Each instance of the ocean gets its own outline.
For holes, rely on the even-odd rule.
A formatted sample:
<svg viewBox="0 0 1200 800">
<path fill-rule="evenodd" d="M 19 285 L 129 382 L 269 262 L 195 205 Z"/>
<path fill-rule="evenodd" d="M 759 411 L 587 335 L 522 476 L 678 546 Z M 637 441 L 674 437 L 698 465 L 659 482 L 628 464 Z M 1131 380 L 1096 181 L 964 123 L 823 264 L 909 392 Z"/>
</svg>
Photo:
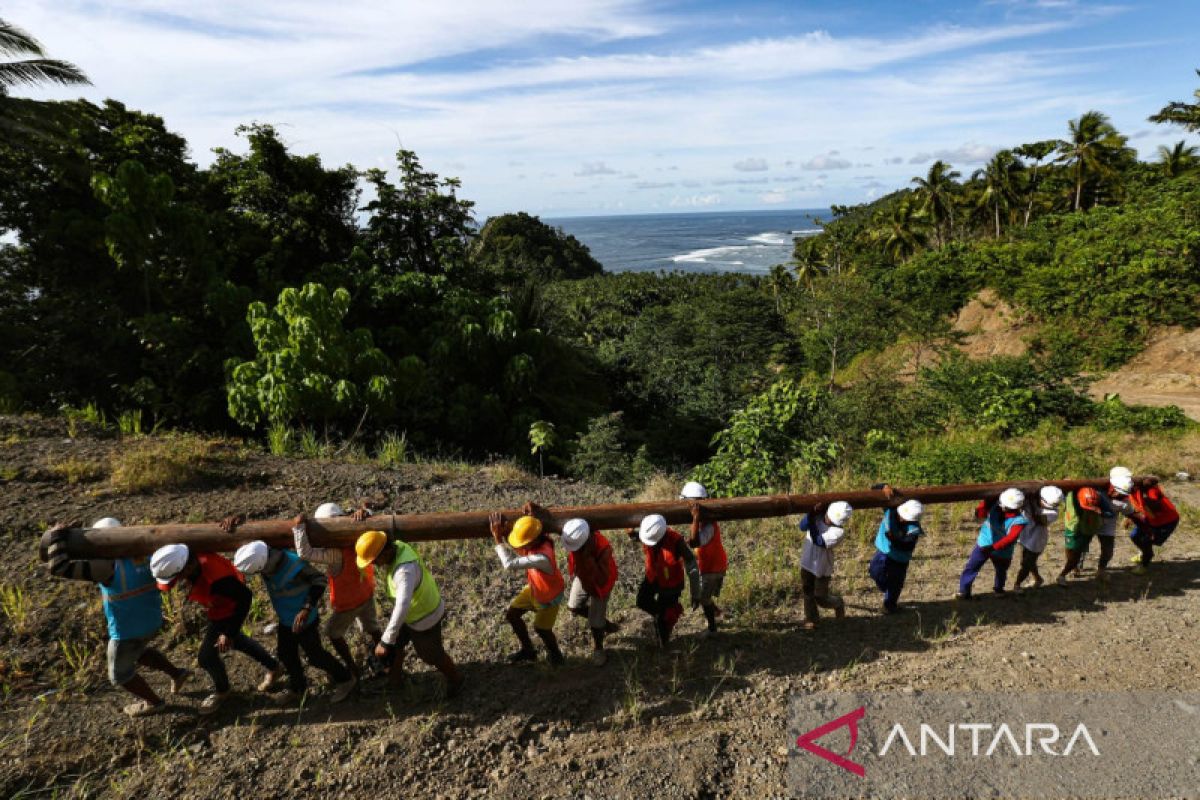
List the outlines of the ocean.
<svg viewBox="0 0 1200 800">
<path fill-rule="evenodd" d="M 544 221 L 579 239 L 607 271 L 658 271 L 767 273 L 773 265 L 790 262 L 794 238 L 819 232 L 815 218 L 829 219 L 830 209 L 655 214 L 548 219 Z"/>
</svg>

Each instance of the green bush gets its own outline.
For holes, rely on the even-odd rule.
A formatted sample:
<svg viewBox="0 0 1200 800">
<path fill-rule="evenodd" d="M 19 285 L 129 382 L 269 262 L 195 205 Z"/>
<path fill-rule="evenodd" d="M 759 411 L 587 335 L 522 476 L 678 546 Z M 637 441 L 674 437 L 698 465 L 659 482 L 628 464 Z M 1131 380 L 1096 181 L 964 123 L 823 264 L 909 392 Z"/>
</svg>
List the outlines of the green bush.
<svg viewBox="0 0 1200 800">
<path fill-rule="evenodd" d="M 1107 395 L 1104 400 L 1095 404 L 1093 423 L 1099 429 L 1143 432 L 1182 430 L 1198 424 L 1188 418 L 1178 406 L 1155 407 L 1138 405 L 1129 406 L 1122 402 L 1118 395 Z"/>
</svg>

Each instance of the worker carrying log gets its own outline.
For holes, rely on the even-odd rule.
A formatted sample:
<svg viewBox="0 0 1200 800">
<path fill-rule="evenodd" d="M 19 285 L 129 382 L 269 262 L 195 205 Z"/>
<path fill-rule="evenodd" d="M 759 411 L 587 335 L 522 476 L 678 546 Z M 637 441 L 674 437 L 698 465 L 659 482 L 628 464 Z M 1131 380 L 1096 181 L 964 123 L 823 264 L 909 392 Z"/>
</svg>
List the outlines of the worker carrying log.
<svg viewBox="0 0 1200 800">
<path fill-rule="evenodd" d="M 691 516 L 691 534 L 688 543 L 696 555 L 701 591 L 700 602 L 708 625 L 702 635 L 709 636 L 717 632 L 717 619 L 721 612 L 715 602 L 721 591 L 728 565 L 728 559 L 721 537 L 721 530 L 717 521 L 706 519 L 703 506 L 699 501 L 709 498 L 707 490 L 700 482 L 690 481 L 681 490 L 680 499 L 689 501 Z"/>
<path fill-rule="evenodd" d="M 370 639 L 372 652 L 382 638 L 374 594 L 376 585 L 373 563 L 361 569 L 356 564 L 357 554 L 353 543 L 340 547 L 315 547 L 311 544 L 306 516 L 301 514 L 294 519 L 292 529 L 295 551 L 300 558 L 326 567 L 330 590 L 329 601 L 331 613 L 325 625 L 325 633 L 335 651 L 357 679 L 361 679 L 362 673 L 346 639 L 350 628 L 356 624 L 359 630 Z M 325 502 L 315 510 L 314 517 L 318 520 L 334 519 L 347 516 L 337 503 Z M 360 522 L 370 517 L 370 510 L 364 505 L 348 516 L 351 520 Z"/>
<path fill-rule="evenodd" d="M 394 603 L 387 626 L 375 648 L 374 654 L 388 671 L 390 687 L 396 688 L 402 685 L 405 674 L 403 668 L 407 647 L 411 643 L 419 658 L 442 673 L 446 683 L 445 691 L 447 698 L 458 696 L 464 681 L 454 661 L 445 650 L 443 638 L 443 624 L 446 614 L 446 606 L 436 581 L 415 550 L 403 540 L 390 540 L 383 531 L 375 530 L 363 533 L 355 544 L 355 564 L 361 571 L 377 565 L 384 574 L 385 593 Z"/>
<path fill-rule="evenodd" d="M 1110 471 L 1110 495 L 1114 500 L 1122 503 L 1122 512 L 1132 524 L 1130 539 L 1140 552 L 1131 559 L 1135 565 L 1135 573 L 1144 574 L 1155 556 L 1154 547 L 1164 545 L 1178 525 L 1180 517 L 1176 508 L 1162 491 L 1157 478 L 1147 478 L 1137 486 L 1131 471 L 1124 467 L 1117 466 Z"/>
<path fill-rule="evenodd" d="M 521 647 L 507 658 L 510 663 L 536 661 L 537 655 L 523 618 L 526 613 L 532 613 L 534 630 L 542 641 L 551 665 L 560 665 L 566 662 L 553 629 L 564 597 L 565 582 L 558 567 L 553 543 L 543 530 L 543 525 L 536 515 L 542 510 L 531 502 L 526 502 L 523 515 L 510 526 L 502 512 L 493 512 L 489 518 L 495 551 L 504 570 L 525 570 L 526 585 L 512 601 L 505 615 Z"/>
<path fill-rule="evenodd" d="M 592 531 L 586 520 L 577 517 L 564 524 L 560 541 L 567 554 L 568 573 L 572 578 L 568 599 L 568 608 L 574 615 L 587 620 L 593 643 L 592 664 L 602 667 L 608 660 L 604 647 L 606 635 L 618 631 L 619 626 L 607 618 L 608 599 L 617 580 L 618 572 L 611 545 L 600 531 Z"/>
<path fill-rule="evenodd" d="M 801 587 L 803 598 L 804 621 L 802 625 L 804 630 L 815 630 L 819 619 L 818 607 L 831 608 L 839 620 L 845 616 L 845 606 L 841 597 L 831 593 L 831 581 L 835 566 L 834 549 L 845 536 L 845 527 L 849 523 L 853 510 L 850 504 L 844 501 L 835 501 L 826 508 L 824 503 L 819 503 L 799 521 L 799 529 L 805 533 L 801 555 Z"/>
<path fill-rule="evenodd" d="M 642 546 L 645 565 L 645 573 L 637 594 L 636 606 L 651 616 L 659 645 L 664 648 L 668 646 L 673 629 L 683 613 L 681 599 L 686 571 L 693 611 L 699 607 L 701 594 L 698 565 L 694 554 L 684 538 L 668 524 L 662 515 L 652 514 L 643 519 L 638 530 L 628 529 L 627 534 L 631 540 L 636 536 Z"/>
<path fill-rule="evenodd" d="M 134 695 L 139 700 L 124 707 L 124 712 L 133 717 L 143 717 L 162 712 L 168 705 L 136 671 L 141 665 L 164 673 L 171 678 L 170 690 L 173 695 L 180 693 L 193 671 L 175 666 L 163 653 L 151 646 L 152 639 L 163 626 L 162 600 L 147 558 L 93 559 L 70 559 L 66 551 L 66 526 L 59 524 L 46 531 L 50 540 L 48 565 L 50 573 L 59 578 L 92 582 L 100 588 L 108 630 L 107 669 L 110 682 Z M 120 521 L 110 516 L 93 522 L 92 529 L 120 528 Z"/>
<path fill-rule="evenodd" d="M 894 614 L 900 610 L 899 599 L 904 587 L 910 562 L 916 546 L 924 531 L 920 521 L 924 512 L 924 506 L 919 500 L 907 499 L 896 507 L 885 509 L 876 534 L 875 542 L 876 552 L 869 563 L 868 573 L 883 595 L 882 610 L 884 614 Z M 891 485 L 881 484 L 879 488 L 892 499 L 898 497 Z"/>
<path fill-rule="evenodd" d="M 960 600 L 969 600 L 972 596 L 972 586 L 983 566 L 990 561 L 995 571 L 993 590 L 998 596 L 1006 593 L 1005 585 L 1016 542 L 1029 522 L 1024 514 L 1025 494 L 1019 489 L 1012 487 L 1006 489 L 995 499 L 986 498 L 980 501 L 976 509 L 976 518 L 982 522 L 976 544 L 963 569 L 956 598 Z"/>
</svg>

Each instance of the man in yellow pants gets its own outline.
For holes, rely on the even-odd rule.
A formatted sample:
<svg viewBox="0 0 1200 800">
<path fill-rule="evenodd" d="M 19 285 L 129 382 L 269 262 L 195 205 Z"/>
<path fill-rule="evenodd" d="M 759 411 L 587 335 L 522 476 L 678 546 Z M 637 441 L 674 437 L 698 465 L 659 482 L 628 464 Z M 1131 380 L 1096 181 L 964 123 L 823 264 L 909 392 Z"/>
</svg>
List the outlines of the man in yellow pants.
<svg viewBox="0 0 1200 800">
<path fill-rule="evenodd" d="M 502 514 L 498 512 L 491 514 L 489 519 L 497 555 L 505 570 L 525 569 L 527 584 L 511 603 L 506 613 L 506 619 L 512 627 L 521 647 L 507 659 L 513 663 L 537 660 L 537 655 L 523 617 L 526 613 L 533 612 L 533 627 L 545 646 L 549 661 L 556 666 L 565 662 L 553 630 L 564 596 L 565 583 L 557 564 L 553 543 L 543 532 L 541 522 L 534 516 L 535 506 L 527 502 L 524 515 L 517 519 L 510 531 Z"/>
</svg>

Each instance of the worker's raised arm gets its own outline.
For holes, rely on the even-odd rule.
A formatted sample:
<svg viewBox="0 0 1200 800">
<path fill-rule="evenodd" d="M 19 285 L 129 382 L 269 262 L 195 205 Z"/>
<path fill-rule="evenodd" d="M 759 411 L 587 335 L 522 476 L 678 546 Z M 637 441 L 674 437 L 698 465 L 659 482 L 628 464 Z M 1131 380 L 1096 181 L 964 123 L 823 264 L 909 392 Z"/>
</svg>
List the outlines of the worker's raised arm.
<svg viewBox="0 0 1200 800">
<path fill-rule="evenodd" d="M 342 555 L 340 550 L 335 548 L 313 547 L 308 536 L 307 527 L 307 520 L 305 514 L 300 514 L 293 521 L 292 531 L 296 553 L 300 558 L 310 562 L 324 564 L 336 570 L 342 566 Z"/>
</svg>

